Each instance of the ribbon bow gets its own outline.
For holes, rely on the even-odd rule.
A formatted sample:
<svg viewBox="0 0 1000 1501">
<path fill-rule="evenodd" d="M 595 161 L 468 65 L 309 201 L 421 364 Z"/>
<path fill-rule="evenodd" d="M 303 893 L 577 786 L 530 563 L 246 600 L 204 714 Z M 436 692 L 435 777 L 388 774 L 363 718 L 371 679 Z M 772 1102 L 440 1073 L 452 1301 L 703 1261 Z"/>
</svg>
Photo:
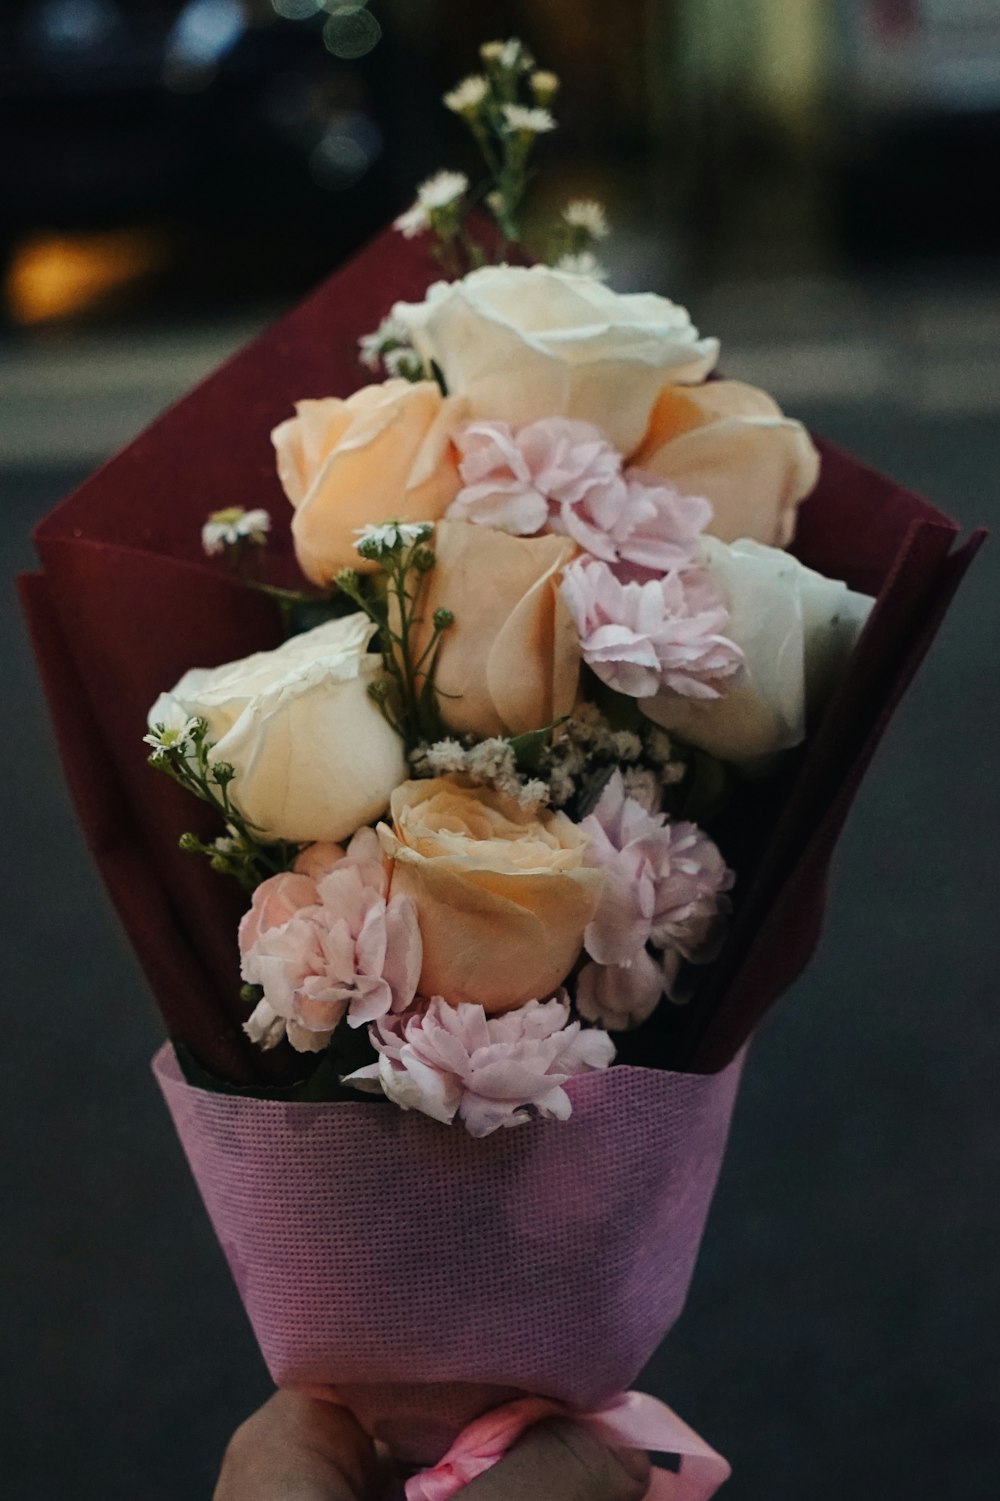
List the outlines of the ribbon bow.
<svg viewBox="0 0 1000 1501">
<path fill-rule="evenodd" d="M 595 1412 L 581 1413 L 544 1398 L 523 1398 L 490 1411 L 467 1425 L 438 1464 L 411 1477 L 405 1485 L 406 1501 L 450 1501 L 461 1489 L 498 1462 L 526 1429 L 548 1416 L 568 1417 L 587 1426 L 608 1446 L 642 1449 L 679 1456 L 680 1466 L 677 1472 L 653 1468 L 645 1501 L 708 1501 L 731 1474 L 728 1462 L 713 1450 L 666 1405 L 644 1393 L 626 1392 Z"/>
</svg>

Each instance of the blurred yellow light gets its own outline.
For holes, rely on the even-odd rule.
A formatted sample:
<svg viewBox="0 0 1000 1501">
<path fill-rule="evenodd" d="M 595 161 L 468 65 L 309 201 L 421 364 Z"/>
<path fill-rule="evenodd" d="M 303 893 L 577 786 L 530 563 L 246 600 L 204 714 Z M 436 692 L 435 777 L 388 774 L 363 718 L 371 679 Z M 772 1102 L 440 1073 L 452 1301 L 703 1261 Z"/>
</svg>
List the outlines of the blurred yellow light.
<svg viewBox="0 0 1000 1501">
<path fill-rule="evenodd" d="M 68 319 L 92 308 L 105 297 L 132 284 L 159 268 L 165 260 L 164 246 L 157 236 L 145 231 L 126 231 L 68 236 L 37 235 L 25 241 L 15 250 L 7 273 L 4 294 L 10 315 L 16 323 L 31 325 Z"/>
</svg>

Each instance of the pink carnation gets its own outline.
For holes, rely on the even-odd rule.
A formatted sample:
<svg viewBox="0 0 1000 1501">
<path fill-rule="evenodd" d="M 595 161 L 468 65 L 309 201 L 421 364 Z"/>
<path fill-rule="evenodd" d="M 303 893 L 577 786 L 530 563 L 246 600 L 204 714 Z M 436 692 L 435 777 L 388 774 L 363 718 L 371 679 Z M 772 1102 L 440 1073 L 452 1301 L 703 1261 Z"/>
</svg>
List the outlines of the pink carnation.
<svg viewBox="0 0 1000 1501">
<path fill-rule="evenodd" d="M 371 1028 L 371 1038 L 380 1055 L 379 1061 L 348 1076 L 345 1082 L 384 1093 L 403 1109 L 415 1109 L 447 1124 L 459 1117 L 472 1136 L 483 1137 L 499 1128 L 521 1125 L 534 1115 L 564 1120 L 571 1114 L 571 1101 L 563 1086 L 575 1075 L 609 1067 L 616 1049 L 605 1032 L 570 1023 L 566 1000 L 530 1001 L 518 1009 L 488 1018 L 480 1005 L 464 1003 L 452 1007 L 437 997 L 403 1015 L 385 1018 Z"/>
<path fill-rule="evenodd" d="M 581 548 L 610 564 L 622 564 L 657 573 L 691 565 L 696 544 L 713 513 L 709 501 L 683 495 L 668 483 L 636 470 L 623 471 L 623 460 L 594 425 L 561 418 L 546 418 L 514 432 L 507 423 L 482 421 L 469 424 L 456 437 L 464 486 L 449 509 L 448 516 L 529 537 L 545 530 L 570 536 Z"/>
<path fill-rule="evenodd" d="M 720 697 L 740 674 L 744 659 L 740 648 L 722 634 L 730 621 L 725 602 L 703 568 L 673 572 L 645 582 L 621 582 L 606 563 L 582 557 L 569 564 L 563 572 L 562 595 L 577 627 L 583 658 L 601 680 L 620 693 L 635 698 L 652 697 L 665 688 L 689 698 L 712 699 Z"/>
<path fill-rule="evenodd" d="M 461 456 L 459 468 L 464 485 L 447 513 L 449 518 L 471 521 L 520 535 L 532 535 L 546 528 L 551 508 L 573 507 L 595 492 L 617 494 L 622 490 L 621 459 L 594 426 L 566 419 L 549 417 L 514 432 L 506 422 L 471 422 L 455 438 Z"/>
<path fill-rule="evenodd" d="M 336 845 L 313 845 L 299 860 L 300 869 L 273 877 L 259 885 L 238 930 L 243 980 L 262 987 L 264 995 L 246 1025 L 247 1034 L 264 1048 L 274 1047 L 285 1035 L 298 1051 L 321 1051 L 342 1019 L 355 1028 L 410 1005 L 415 994 L 422 962 L 422 947 L 415 906 L 407 896 L 389 897 L 389 878 L 374 830 L 364 828 L 354 835 L 346 854 Z"/>
<path fill-rule="evenodd" d="M 582 1016 L 612 1031 L 628 1030 L 639 1025 L 649 1017 L 673 982 L 680 961 L 673 955 L 669 968 L 664 962 L 668 956 L 652 954 L 642 948 L 629 964 L 605 965 L 591 961 L 584 964 L 576 980 L 576 1007 Z"/>
<path fill-rule="evenodd" d="M 613 534 L 619 576 L 626 580 L 634 574 L 650 573 L 658 576 L 672 570 L 686 569 L 694 566 L 700 537 L 712 519 L 713 508 L 710 502 L 700 497 L 684 495 L 670 483 L 636 469 L 626 471 L 628 498 L 626 510 L 629 520 L 627 530 L 619 525 Z M 597 556 L 612 561 L 605 553 L 589 548 Z"/>
<path fill-rule="evenodd" d="M 682 958 L 701 963 L 715 955 L 733 878 L 716 846 L 693 823 L 671 823 L 664 814 L 652 814 L 626 793 L 621 773 L 614 772 L 595 810 L 580 825 L 589 838 L 587 863 L 605 870 L 606 878 L 599 907 L 584 936 L 584 947 L 594 963 L 584 967 L 578 980 L 577 1005 L 582 1015 L 614 1029 L 637 1024 L 651 1014 L 664 990 L 671 988 Z M 647 944 L 662 952 L 654 956 L 647 952 Z"/>
</svg>

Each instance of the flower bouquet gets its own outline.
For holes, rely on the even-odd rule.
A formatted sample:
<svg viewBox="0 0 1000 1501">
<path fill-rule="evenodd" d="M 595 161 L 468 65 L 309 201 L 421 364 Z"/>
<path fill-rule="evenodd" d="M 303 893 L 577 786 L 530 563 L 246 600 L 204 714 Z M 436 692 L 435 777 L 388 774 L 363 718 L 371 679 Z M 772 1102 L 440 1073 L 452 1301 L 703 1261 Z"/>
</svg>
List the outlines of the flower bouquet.
<svg viewBox="0 0 1000 1501">
<path fill-rule="evenodd" d="M 445 97 L 483 150 L 487 181 L 474 194 L 462 173 L 439 173 L 387 235 L 150 429 L 38 527 L 42 573 L 23 580 L 23 596 L 79 816 L 168 1024 L 155 1071 L 274 1380 L 341 1401 L 406 1464 L 437 1467 L 407 1481 L 411 1498 L 452 1495 L 539 1415 L 568 1410 L 612 1439 L 678 1456 L 653 1484 L 662 1496 L 710 1496 L 729 1468 L 666 1408 L 626 1391 L 682 1308 L 724 1146 L 745 1045 L 759 1019 L 798 974 L 816 943 L 829 858 L 867 762 L 979 544 L 926 504 L 811 437 L 762 392 L 715 376 L 720 346 L 663 296 L 610 291 L 594 255 L 608 228 L 599 204 L 569 204 L 542 259 L 525 250 L 520 213 L 537 139 L 551 129 L 556 81 L 515 42 L 483 47 L 483 69 Z M 374 377 L 359 386 L 357 342 Z"/>
</svg>

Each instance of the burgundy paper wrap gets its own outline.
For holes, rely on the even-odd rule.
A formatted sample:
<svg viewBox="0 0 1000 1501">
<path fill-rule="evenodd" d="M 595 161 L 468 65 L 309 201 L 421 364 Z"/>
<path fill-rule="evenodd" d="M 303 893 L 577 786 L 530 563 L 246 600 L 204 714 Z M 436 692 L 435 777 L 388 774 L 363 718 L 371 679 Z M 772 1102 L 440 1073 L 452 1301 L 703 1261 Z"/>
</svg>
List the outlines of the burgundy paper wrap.
<svg viewBox="0 0 1000 1501">
<path fill-rule="evenodd" d="M 369 1430 L 412 1463 L 434 1464 L 466 1423 L 485 1410 L 524 1394 L 548 1396 L 582 1411 L 598 1407 L 630 1386 L 683 1307 L 725 1144 L 742 1059 L 711 1077 L 623 1067 L 570 1080 L 573 1114 L 567 1122 L 537 1121 L 475 1140 L 461 1128 L 371 1102 L 295 1104 L 202 1091 L 185 1083 L 169 1044 L 157 1055 L 155 1073 L 271 1374 L 278 1385 L 309 1388 L 331 1384 Z"/>
<path fill-rule="evenodd" d="M 387 234 L 157 422 L 40 524 L 35 537 L 44 572 L 22 579 L 22 594 L 71 789 L 92 849 L 173 1037 L 187 1045 L 204 1067 L 235 1083 L 279 1078 L 297 1065 L 285 1049 L 263 1056 L 243 1036 L 234 934 L 243 898 L 175 844 L 185 827 L 214 833 L 184 792 L 148 770 L 142 739 L 148 706 L 191 666 L 211 666 L 278 643 L 278 621 L 269 601 L 241 587 L 200 551 L 199 530 L 208 511 L 231 505 L 268 507 L 277 522 L 270 561 L 275 581 L 294 578 L 287 525 L 289 508 L 277 482 L 268 434 L 300 398 L 347 394 L 367 378 L 356 362 L 356 338 L 376 326 L 395 298 L 418 299 L 437 270 L 413 245 Z M 743 795 L 720 839 L 738 875 L 735 922 L 721 957 L 684 1013 L 663 1006 L 623 1047 L 629 1061 L 709 1072 L 733 1059 L 760 1017 L 807 963 L 819 933 L 829 859 L 857 788 L 899 698 L 919 664 L 982 537 L 957 547 L 957 525 L 922 500 L 824 444 L 820 487 L 802 509 L 794 550 L 805 562 L 879 598 L 835 700 L 779 776 Z"/>
</svg>

